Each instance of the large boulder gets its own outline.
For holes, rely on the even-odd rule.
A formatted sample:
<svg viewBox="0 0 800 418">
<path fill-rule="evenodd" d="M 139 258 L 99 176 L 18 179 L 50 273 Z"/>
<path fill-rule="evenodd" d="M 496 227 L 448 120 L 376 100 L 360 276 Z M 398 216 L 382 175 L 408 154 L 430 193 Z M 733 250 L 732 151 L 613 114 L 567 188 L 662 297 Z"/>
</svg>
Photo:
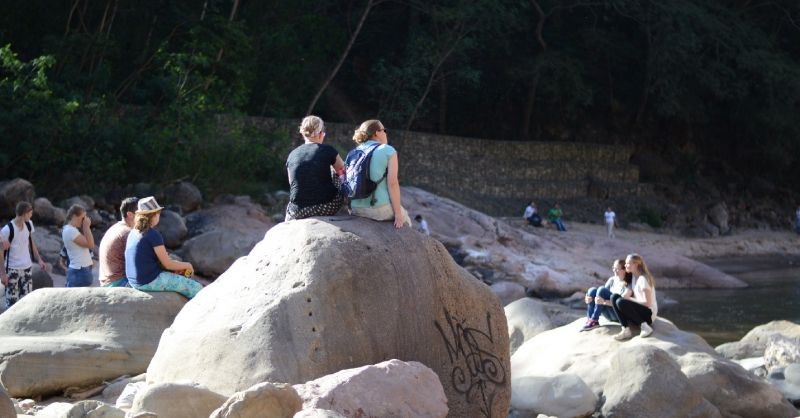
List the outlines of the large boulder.
<svg viewBox="0 0 800 418">
<path fill-rule="evenodd" d="M 69 387 L 85 387 L 126 374 L 133 375 L 143 373 L 156 350 L 161 334 L 169 325 L 185 303 L 183 296 L 170 292 L 149 294 L 129 288 L 48 288 L 36 290 L 22 299 L 0 316 L 0 383 L 12 397 L 32 397 L 60 392 Z"/>
<path fill-rule="evenodd" d="M 13 402 L 8 395 L 4 388 L 0 385 L 0 418 L 6 418 L 10 417 L 12 418 L 16 417 L 16 410 Z"/>
<path fill-rule="evenodd" d="M 243 257 L 188 304 L 164 334 L 146 374 L 149 382 L 194 381 L 227 396 L 261 382 L 303 383 L 344 369 L 377 363 L 393 358 L 419 362 L 433 369 L 443 384 L 452 417 L 506 417 L 510 398 L 509 351 L 506 319 L 498 298 L 484 285 L 454 263 L 444 247 L 437 241 L 408 228 L 396 229 L 390 223 L 350 217 L 328 217 L 285 222 L 271 229 L 247 257 Z M 230 373 L 230 370 L 247 370 L 247 373 Z M 200 350 L 189 350 L 185 347 L 204 347 Z"/>
<path fill-rule="evenodd" d="M 35 198 L 35 193 L 34 186 L 26 180 L 19 178 L 0 182 L 0 219 L 10 219 L 15 217 L 15 213 L 16 205 L 22 201 L 33 203 Z"/>
<path fill-rule="evenodd" d="M 196 272 L 203 276 L 210 277 L 218 276 L 227 270 L 236 259 L 247 254 L 257 243 L 263 239 L 264 233 L 275 224 L 266 215 L 260 206 L 252 203 L 247 199 L 239 199 L 231 203 L 219 205 L 190 214 L 186 219 L 187 227 L 191 238 L 184 243 L 180 253 L 181 257 L 192 264 Z"/>
<path fill-rule="evenodd" d="M 800 338 L 800 325 L 787 320 L 777 320 L 755 327 L 744 336 L 740 341 L 721 344 L 714 349 L 728 359 L 743 359 L 763 356 L 767 345 L 771 337 L 775 335 L 780 335 L 789 338 Z"/>
<path fill-rule="evenodd" d="M 616 325 L 606 325 L 589 332 L 578 332 L 582 319 L 562 327 L 540 333 L 523 344 L 512 356 L 511 365 L 512 375 L 515 380 L 530 376 L 553 376 L 563 373 L 577 374 L 597 395 L 621 389 L 613 385 L 637 385 L 637 396 L 659 398 L 657 391 L 671 390 L 671 402 L 677 405 L 692 404 L 696 392 L 717 408 L 722 416 L 755 417 L 781 417 L 792 416 L 797 413 L 777 389 L 733 362 L 720 356 L 700 336 L 680 330 L 667 320 L 660 318 L 654 324 L 654 334 L 649 338 L 636 337 L 629 341 L 619 342 L 611 337 L 621 329 Z M 693 388 L 689 391 L 672 388 L 670 380 L 658 385 L 648 386 L 643 383 L 655 377 L 645 370 L 627 370 L 622 362 L 613 374 L 609 355 L 619 352 L 624 356 L 644 346 L 652 346 L 664 352 L 680 367 L 680 371 Z M 647 369 L 650 360 L 646 360 L 637 367 Z M 629 377 L 638 379 L 637 382 L 628 382 Z M 618 377 L 624 372 L 624 378 Z"/>
<path fill-rule="evenodd" d="M 432 370 L 418 362 L 405 362 L 394 359 L 382 363 L 345 370 L 299 385 L 294 386 L 303 401 L 303 408 L 309 409 L 316 408 L 334 410 L 348 417 L 399 417 L 444 418 L 448 414 L 447 399 L 438 377 Z"/>
<path fill-rule="evenodd" d="M 515 412 L 514 418 L 536 418 L 541 414 L 563 418 L 585 417 L 591 415 L 595 410 L 598 398 L 591 389 L 578 376 L 571 374 L 560 374 L 560 375 L 544 377 L 530 376 L 512 380 L 512 407 Z"/>
</svg>

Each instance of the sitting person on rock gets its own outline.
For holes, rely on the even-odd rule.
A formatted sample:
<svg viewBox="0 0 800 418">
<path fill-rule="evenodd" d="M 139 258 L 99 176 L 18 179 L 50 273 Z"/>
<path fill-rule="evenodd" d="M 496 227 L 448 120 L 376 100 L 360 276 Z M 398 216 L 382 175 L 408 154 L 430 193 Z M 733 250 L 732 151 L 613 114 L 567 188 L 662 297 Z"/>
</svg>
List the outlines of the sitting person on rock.
<svg viewBox="0 0 800 418">
<path fill-rule="evenodd" d="M 105 233 L 99 245 L 99 280 L 102 287 L 125 287 L 129 284 L 126 278 L 125 263 L 125 250 L 128 236 L 133 226 L 138 199 L 135 197 L 128 197 L 121 202 L 120 209 L 121 220 L 110 227 Z"/>
<path fill-rule="evenodd" d="M 286 165 L 290 189 L 290 196 L 286 211 L 285 220 L 303 219 L 314 216 L 331 216 L 336 214 L 343 205 L 343 197 L 339 190 L 340 186 L 339 177 L 344 171 L 344 163 L 335 148 L 323 143 L 326 134 L 323 120 L 316 116 L 307 116 L 302 120 L 299 130 L 305 142 L 293 150 L 287 158 Z"/>
<path fill-rule="evenodd" d="M 654 331 L 652 327 L 658 311 L 655 287 L 655 280 L 641 256 L 637 254 L 629 254 L 625 261 L 625 268 L 627 272 L 631 273 L 634 281 L 632 287 L 632 295 L 612 295 L 612 305 L 622 327 L 621 332 L 613 337 L 620 342 L 634 337 L 630 327 L 632 325 L 640 327 L 640 338 L 649 337 Z"/>
<path fill-rule="evenodd" d="M 358 145 L 358 147 L 366 152 L 373 147 L 369 170 L 370 179 L 378 184 L 372 196 L 361 199 L 352 199 L 350 205 L 352 214 L 380 221 L 393 221 L 395 228 L 401 228 L 405 225 L 411 226 L 411 220 L 406 210 L 402 207 L 398 175 L 399 165 L 397 152 L 388 142 L 388 132 L 379 120 L 367 120 L 361 124 L 354 134 L 353 139 Z"/>
<path fill-rule="evenodd" d="M 553 208 L 548 211 L 548 216 L 550 223 L 554 225 L 557 229 L 557 230 L 561 232 L 565 232 L 566 230 L 562 220 L 563 212 L 560 207 L 559 203 L 555 203 Z"/>
<path fill-rule="evenodd" d="M 135 213 L 134 226 L 127 238 L 125 253 L 126 276 L 131 287 L 143 291 L 152 292 L 169 291 L 176 292 L 190 299 L 194 297 L 202 288 L 201 284 L 187 277 L 174 273 L 174 271 L 183 271 L 191 275 L 194 267 L 189 263 L 171 259 L 167 253 L 162 235 L 154 227 L 160 222 L 160 214 L 163 207 L 159 206 L 154 197 L 150 196 L 139 200 L 137 204 L 138 209 Z"/>
<path fill-rule="evenodd" d="M 69 262 L 66 275 L 66 287 L 90 287 L 93 282 L 92 268 L 93 264 L 91 252 L 95 245 L 94 238 L 90 227 L 91 221 L 87 214 L 86 210 L 83 206 L 76 204 L 67 209 L 66 222 L 62 230 L 62 238 Z"/>
<path fill-rule="evenodd" d="M 535 227 L 542 227 L 542 220 L 538 212 L 534 201 L 531 201 L 524 211 L 523 218 L 527 220 L 529 224 Z"/>
<path fill-rule="evenodd" d="M 611 276 L 603 286 L 590 288 L 585 297 L 585 302 L 587 305 L 587 320 L 581 331 L 590 330 L 599 327 L 599 319 L 601 315 L 610 321 L 619 322 L 619 319 L 613 309 L 611 299 L 613 295 L 630 295 L 632 292 L 629 285 L 631 281 L 632 275 L 626 272 L 624 266 L 625 261 L 622 259 L 616 259 L 612 266 L 613 276 Z"/>
</svg>

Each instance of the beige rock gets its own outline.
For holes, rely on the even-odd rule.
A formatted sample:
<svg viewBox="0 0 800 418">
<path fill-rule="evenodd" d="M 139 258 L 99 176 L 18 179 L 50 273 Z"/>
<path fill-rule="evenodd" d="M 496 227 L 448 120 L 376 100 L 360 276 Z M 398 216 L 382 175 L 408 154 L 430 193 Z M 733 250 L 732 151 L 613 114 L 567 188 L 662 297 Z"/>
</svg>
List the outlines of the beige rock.
<svg viewBox="0 0 800 418">
<path fill-rule="evenodd" d="M 627 353 L 640 346 L 653 346 L 665 352 L 680 366 L 680 370 L 697 392 L 717 408 L 723 416 L 757 417 L 774 416 L 790 416 L 793 408 L 776 389 L 736 364 L 720 356 L 699 336 L 679 330 L 670 321 L 660 318 L 654 324 L 654 334 L 649 338 L 634 337 L 631 341 L 619 342 L 611 337 L 619 331 L 619 326 L 606 325 L 589 332 L 578 332 L 582 319 L 566 326 L 543 332 L 525 342 L 512 357 L 511 364 L 512 374 L 515 379 L 527 376 L 552 376 L 562 373 L 571 373 L 579 376 L 597 395 L 610 390 L 615 381 L 610 376 L 609 356 L 616 352 Z M 644 385 L 642 393 L 646 395 L 650 389 Z M 639 377 L 646 377 L 646 373 L 639 373 Z"/>
<path fill-rule="evenodd" d="M 511 354 L 513 354 L 521 344 L 539 333 L 553 328 L 553 325 L 545 309 L 544 303 L 538 300 L 530 298 L 523 298 L 511 303 L 504 308 L 508 324 L 509 337 Z"/>
<path fill-rule="evenodd" d="M 186 301 L 182 296 L 170 292 L 149 294 L 129 288 L 48 288 L 34 291 L 0 316 L 0 382 L 12 397 L 30 397 L 60 392 L 69 387 L 89 387 L 125 374 L 139 374 L 145 370 L 156 349 L 161 334 L 169 325 Z"/>
<path fill-rule="evenodd" d="M 74 404 L 64 403 L 56 403 L 49 405 L 35 415 L 40 418 L 125 418 L 125 412 L 112 406 L 96 400 L 84 400 Z"/>
<path fill-rule="evenodd" d="M 781 335 L 788 338 L 800 338 L 800 325 L 784 320 L 778 320 L 756 327 L 747 333 L 740 341 L 722 344 L 716 347 L 716 351 L 727 358 L 736 359 L 740 359 L 763 356 L 766 347 L 769 340 L 772 335 Z"/>
<path fill-rule="evenodd" d="M 562 374 L 550 377 L 527 376 L 512 379 L 512 407 L 515 411 L 516 418 L 533 417 L 543 414 L 564 418 L 586 417 L 592 414 L 595 410 L 598 398 L 586 384 L 578 376 L 571 374 Z"/>
<path fill-rule="evenodd" d="M 618 350 L 611 358 L 607 379 L 603 391 L 606 398 L 602 408 L 602 415 L 610 417 L 639 416 L 643 417 L 650 416 L 682 418 L 721 417 L 720 411 L 703 397 L 702 393 L 696 389 L 682 372 L 678 363 L 666 352 L 652 345 L 637 345 L 628 349 Z"/>
<path fill-rule="evenodd" d="M 764 364 L 767 371 L 771 373 L 776 370 L 783 370 L 788 364 L 800 363 L 800 337 L 794 338 L 790 338 L 777 334 L 770 337 L 764 351 Z"/>
<path fill-rule="evenodd" d="M 303 408 L 322 408 L 336 411 L 347 417 L 399 417 L 444 418 L 448 412 L 447 401 L 441 383 L 433 371 L 419 362 L 405 362 L 394 359 L 374 365 L 340 371 L 294 387 L 303 399 Z"/>
<path fill-rule="evenodd" d="M 224 404 L 214 411 L 209 418 L 258 418 L 262 417 L 279 418 L 292 418 L 302 407 L 303 401 L 292 386 L 287 384 L 260 383 L 242 392 L 238 392 L 226 400 Z"/>
<path fill-rule="evenodd" d="M 129 415 L 135 416 L 142 413 L 151 413 L 163 418 L 189 418 L 208 417 L 216 409 L 226 401 L 226 397 L 201 385 L 181 383 L 163 383 L 150 385 L 138 392 L 129 411 Z"/>
<path fill-rule="evenodd" d="M 149 382 L 194 381 L 227 396 L 261 382 L 303 383 L 347 368 L 378 363 L 390 357 L 420 362 L 433 369 L 442 381 L 452 416 L 464 418 L 482 416 L 505 417 L 510 396 L 508 334 L 504 312 L 496 296 L 484 285 L 455 264 L 443 245 L 408 228 L 397 230 L 389 223 L 349 217 L 334 217 L 285 222 L 273 227 L 247 257 L 240 258 L 227 272 L 187 304 L 164 335 L 146 374 Z M 230 370 L 245 370 L 249 372 L 230 374 Z M 185 347 L 203 347 L 191 351 Z"/>
</svg>

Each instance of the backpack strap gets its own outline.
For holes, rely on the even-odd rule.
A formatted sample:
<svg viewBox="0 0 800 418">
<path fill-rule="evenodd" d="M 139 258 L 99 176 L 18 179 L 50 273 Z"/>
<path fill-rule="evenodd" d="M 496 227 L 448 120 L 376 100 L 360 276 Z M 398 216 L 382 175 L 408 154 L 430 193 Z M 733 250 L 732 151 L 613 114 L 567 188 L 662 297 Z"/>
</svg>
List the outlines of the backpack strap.
<svg viewBox="0 0 800 418">
<path fill-rule="evenodd" d="M 375 190 L 371 193 L 370 198 L 370 206 L 374 206 L 376 202 L 376 199 L 375 194 L 377 190 L 377 186 L 387 177 L 388 171 L 388 165 L 387 168 L 383 175 L 379 180 L 375 182 L 376 186 Z M 377 147 L 381 145 L 380 143 L 377 143 L 366 152 L 370 153 L 374 152 L 377 148 Z"/>
<path fill-rule="evenodd" d="M 8 272 L 9 262 L 10 245 L 14 238 L 15 229 L 14 228 L 13 223 L 12 225 L 13 219 L 11 222 L 10 220 L 6 226 L 9 228 L 9 236 L 8 240 L 9 244 L 9 249 L 8 249 L 4 251 L 5 265 L 6 272 Z"/>
<path fill-rule="evenodd" d="M 31 260 L 33 261 L 34 255 L 33 251 L 32 234 L 33 225 L 32 227 L 32 221 L 26 221 L 25 224 L 28 230 L 29 234 L 29 252 Z"/>
</svg>

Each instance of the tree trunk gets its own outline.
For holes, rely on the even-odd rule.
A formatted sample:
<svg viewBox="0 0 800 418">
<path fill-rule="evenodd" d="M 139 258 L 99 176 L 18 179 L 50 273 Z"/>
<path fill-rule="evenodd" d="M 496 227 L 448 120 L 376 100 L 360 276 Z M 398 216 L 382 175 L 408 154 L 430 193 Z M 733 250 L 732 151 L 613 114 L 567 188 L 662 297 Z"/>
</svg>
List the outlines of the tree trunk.
<svg viewBox="0 0 800 418">
<path fill-rule="evenodd" d="M 305 114 L 310 115 L 313 111 L 318 101 L 331 82 L 335 77 L 349 53 L 355 41 L 358 36 L 367 17 L 373 6 L 377 5 L 381 1 L 372 0 L 368 0 L 367 4 L 357 25 L 346 47 L 335 66 L 313 98 Z"/>
</svg>

